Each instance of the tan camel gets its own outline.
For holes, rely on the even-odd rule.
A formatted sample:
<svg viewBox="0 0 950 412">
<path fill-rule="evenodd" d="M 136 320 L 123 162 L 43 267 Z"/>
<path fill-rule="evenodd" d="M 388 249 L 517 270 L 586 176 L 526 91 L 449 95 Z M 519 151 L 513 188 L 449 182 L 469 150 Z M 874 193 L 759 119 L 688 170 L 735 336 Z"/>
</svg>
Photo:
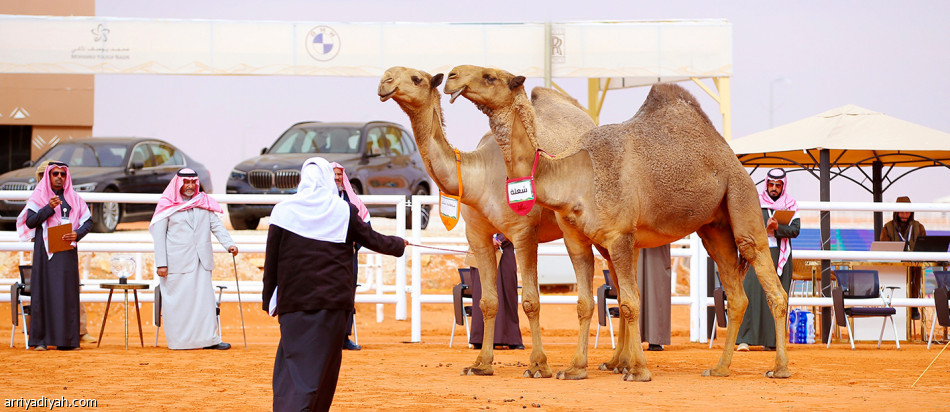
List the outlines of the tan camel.
<svg viewBox="0 0 950 412">
<path fill-rule="evenodd" d="M 492 237 L 494 233 L 504 233 L 513 243 L 517 251 L 516 258 L 523 277 L 523 308 L 529 320 L 532 333 L 532 349 L 529 368 L 523 375 L 527 377 L 552 377 L 541 341 L 539 318 L 540 305 L 537 272 L 537 244 L 562 238 L 562 233 L 552 211 L 536 206 L 525 216 L 518 215 L 506 203 L 504 159 L 494 137 L 488 132 L 473 152 L 461 152 L 462 197 L 461 214 L 466 223 L 466 236 L 478 263 L 482 292 L 480 304 L 485 323 L 482 348 L 474 364 L 463 369 L 462 374 L 492 375 L 494 327 L 497 312 L 496 263 Z M 455 196 L 460 193 L 454 150 L 445 137 L 439 88 L 443 74 L 433 76 L 418 70 L 402 67 L 394 67 L 387 70 L 380 80 L 378 93 L 382 102 L 392 98 L 410 117 L 414 135 L 426 168 L 442 192 Z M 556 131 L 567 134 L 569 138 L 559 136 L 555 133 L 541 133 L 542 145 L 552 151 L 576 150 L 571 147 L 571 138 L 575 139 L 595 126 L 592 120 L 573 99 L 557 91 L 544 88 L 534 103 L 538 116 L 556 127 Z"/>
<path fill-rule="evenodd" d="M 583 148 L 574 154 L 540 158 L 535 176 L 538 203 L 557 212 L 578 231 L 564 230 L 566 239 L 578 232 L 587 238 L 574 240 L 597 243 L 608 249 L 620 290 L 620 305 L 628 332 L 611 360 L 600 369 L 620 369 L 626 381 L 648 381 L 652 378 L 641 347 L 638 320 L 640 301 L 635 274 L 639 249 L 665 245 L 696 231 L 720 269 L 720 279 L 729 298 L 729 323 L 724 350 L 717 366 L 702 373 L 707 376 L 728 376 L 737 332 L 748 302 L 741 283 L 749 264 L 753 265 L 769 300 L 775 323 L 777 350 L 774 367 L 765 375 L 780 378 L 787 377 L 786 328 L 787 295 L 781 287 L 768 248 L 767 238 L 754 184 L 733 153 L 702 110 L 693 96 L 677 85 L 655 84 L 639 112 L 625 123 L 601 126 L 584 135 Z M 489 116 L 490 125 L 504 154 L 509 177 L 529 176 L 538 148 L 535 115 L 523 88 L 524 78 L 501 70 L 461 65 L 450 72 L 444 90 L 454 98 L 462 94 Z M 568 374 L 586 367 L 586 357 L 574 360 Z"/>
</svg>

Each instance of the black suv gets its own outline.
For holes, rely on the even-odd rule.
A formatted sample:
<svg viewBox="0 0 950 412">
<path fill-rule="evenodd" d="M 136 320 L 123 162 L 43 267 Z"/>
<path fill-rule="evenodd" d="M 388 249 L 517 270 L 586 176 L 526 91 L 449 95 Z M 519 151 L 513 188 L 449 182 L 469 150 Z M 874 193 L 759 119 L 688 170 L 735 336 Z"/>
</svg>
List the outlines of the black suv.
<svg viewBox="0 0 950 412">
<path fill-rule="evenodd" d="M 76 191 L 132 193 L 162 193 L 165 188 L 180 168 L 187 167 L 195 170 L 199 175 L 203 190 L 211 194 L 210 175 L 206 168 L 169 143 L 157 139 L 141 138 L 89 138 L 64 141 L 52 147 L 34 162 L 27 162 L 24 168 L 8 172 L 0 176 L 0 190 L 33 190 L 37 182 L 34 166 L 46 160 L 62 161 L 69 165 L 73 186 Z M 149 221 L 155 209 L 154 204 L 104 202 L 100 203 L 90 203 L 94 232 L 113 232 L 119 222 Z M 14 226 L 16 218 L 25 206 L 26 201 L 0 201 L 0 226 L 6 228 Z"/>
<path fill-rule="evenodd" d="M 282 134 L 271 147 L 262 149 L 261 155 L 241 162 L 232 170 L 227 183 L 226 194 L 280 194 L 295 193 L 300 178 L 299 173 L 304 161 L 311 157 L 317 156 L 342 164 L 356 194 L 377 195 L 427 195 L 431 193 L 431 185 L 411 133 L 399 124 L 382 121 L 363 123 L 327 123 L 310 121 L 295 124 Z M 273 206 L 229 204 L 228 210 L 232 226 L 236 229 L 256 229 L 261 217 L 269 216 Z M 366 205 L 373 216 L 395 217 L 395 208 L 390 205 Z M 427 226 L 430 206 L 423 207 L 422 228 Z M 407 227 L 411 224 L 407 213 Z"/>
</svg>

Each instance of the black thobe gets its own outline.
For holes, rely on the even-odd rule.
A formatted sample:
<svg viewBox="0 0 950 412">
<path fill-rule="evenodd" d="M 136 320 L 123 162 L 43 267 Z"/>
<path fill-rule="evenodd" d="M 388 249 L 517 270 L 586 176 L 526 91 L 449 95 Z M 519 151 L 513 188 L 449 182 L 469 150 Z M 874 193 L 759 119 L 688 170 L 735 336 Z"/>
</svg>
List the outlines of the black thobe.
<svg viewBox="0 0 950 412">
<path fill-rule="evenodd" d="M 42 224 L 56 212 L 47 205 L 36 212 L 27 210 L 26 226 L 34 230 L 34 248 L 31 275 L 31 317 L 29 339 L 29 346 L 54 346 L 58 348 L 80 347 L 79 325 L 79 311 L 80 307 L 79 290 L 78 255 L 76 248 L 55 253 L 49 259 L 43 237 Z M 90 231 L 92 224 L 91 219 L 87 219 L 77 231 L 77 242 Z M 72 209 L 61 195 L 62 206 Z"/>
<path fill-rule="evenodd" d="M 359 218 L 356 206 L 350 205 L 350 216 L 346 239 L 340 243 L 310 239 L 275 225 L 270 225 L 266 245 L 263 281 L 262 308 L 266 311 L 276 288 L 277 312 L 281 333 L 274 365 L 273 390 L 273 409 L 277 411 L 326 410 L 330 407 L 338 379 L 347 318 L 351 316 L 354 300 L 352 278 L 354 249 L 352 243 L 357 242 L 374 251 L 394 256 L 402 256 L 406 247 L 402 238 L 379 234 Z"/>
<path fill-rule="evenodd" d="M 523 345 L 519 322 L 518 301 L 517 264 L 513 244 L 505 238 L 501 243 L 502 254 L 498 264 L 498 269 L 496 275 L 496 289 L 498 293 L 498 303 L 496 316 L 494 340 L 493 345 Z M 472 290 L 473 302 L 472 318 L 469 342 L 474 345 L 479 345 L 483 344 L 484 320 L 479 305 L 481 294 L 480 279 L 477 275 L 472 277 L 473 286 Z"/>
<path fill-rule="evenodd" d="M 754 346 L 760 345 L 770 348 L 776 347 L 775 325 L 773 316 L 763 289 L 758 279 L 754 268 L 750 268 L 744 279 L 743 284 L 748 301 L 748 306 L 739 330 L 736 342 L 737 344 L 744 343 Z M 781 241 L 782 238 L 794 238 L 798 236 L 800 231 L 800 219 L 795 218 L 787 225 L 779 224 L 774 233 L 777 240 Z M 792 277 L 792 255 L 790 254 L 779 276 L 781 284 L 787 295 L 790 288 Z M 770 249 L 773 265 L 778 265 L 780 247 L 771 247 Z M 763 208 L 763 218 L 767 221 L 769 217 L 768 209 Z"/>
</svg>

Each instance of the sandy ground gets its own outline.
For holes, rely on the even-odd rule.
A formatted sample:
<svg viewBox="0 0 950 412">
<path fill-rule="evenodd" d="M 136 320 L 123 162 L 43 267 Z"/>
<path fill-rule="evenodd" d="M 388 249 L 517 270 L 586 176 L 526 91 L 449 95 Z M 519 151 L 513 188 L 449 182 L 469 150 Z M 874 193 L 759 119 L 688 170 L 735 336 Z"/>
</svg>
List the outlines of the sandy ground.
<svg viewBox="0 0 950 412">
<path fill-rule="evenodd" d="M 424 305 L 422 343 L 404 343 L 410 339 L 410 321 L 394 321 L 390 304 L 382 324 L 375 321 L 375 305 L 360 304 L 357 325 L 362 351 L 345 351 L 339 384 L 333 406 L 334 410 L 421 410 L 528 409 L 557 410 L 708 409 L 711 405 L 755 409 L 931 410 L 946 407 L 950 399 L 945 383 L 950 379 L 950 352 L 942 355 L 914 389 L 911 385 L 939 351 L 911 342 L 896 350 L 891 342 L 878 349 L 871 343 L 862 343 L 852 352 L 846 342 L 836 342 L 830 350 L 821 345 L 790 345 L 791 380 L 771 380 L 761 375 L 772 363 L 775 353 L 758 351 L 736 353 L 729 378 L 704 378 L 699 374 L 716 363 L 722 347 L 721 340 L 710 350 L 704 344 L 688 343 L 686 314 L 684 307 L 674 307 L 674 341 L 664 352 L 646 352 L 653 379 L 647 383 L 623 383 L 618 375 L 597 370 L 597 366 L 611 356 L 608 334 L 603 329 L 599 349 L 590 348 L 589 379 L 578 381 L 523 378 L 529 350 L 496 350 L 494 376 L 460 376 L 459 371 L 473 361 L 478 351 L 466 348 L 464 328 L 457 329 L 454 348 L 447 347 L 453 317 L 449 304 Z M 223 308 L 224 338 L 235 346 L 229 351 L 170 351 L 160 333 L 159 348 L 152 347 L 156 332 L 151 320 L 151 304 L 142 303 L 145 348 L 140 346 L 132 315 L 130 349 L 123 349 L 123 305 L 113 305 L 100 348 L 94 344 L 72 352 L 25 350 L 21 331 L 12 350 L 5 342 L 0 349 L 0 398 L 95 399 L 102 410 L 269 410 L 271 403 L 271 374 L 279 333 L 276 320 L 265 315 L 256 304 L 244 304 L 248 348 L 244 350 L 237 303 L 226 303 Z M 545 348 L 554 370 L 564 369 L 573 354 L 576 340 L 576 312 L 572 305 L 546 305 L 541 309 Z M 87 303 L 90 329 L 99 330 L 104 303 Z M 523 313 L 521 326 L 527 344 L 531 341 Z M 9 313 L 9 304 L 0 304 L 0 312 Z M 9 328 L 1 336 L 9 339 Z"/>
</svg>

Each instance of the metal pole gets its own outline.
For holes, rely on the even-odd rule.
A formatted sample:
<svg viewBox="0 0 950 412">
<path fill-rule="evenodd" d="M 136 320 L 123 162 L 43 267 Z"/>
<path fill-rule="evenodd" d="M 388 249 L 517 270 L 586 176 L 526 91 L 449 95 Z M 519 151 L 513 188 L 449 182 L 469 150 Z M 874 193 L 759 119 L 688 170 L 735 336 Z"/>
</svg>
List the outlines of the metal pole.
<svg viewBox="0 0 950 412">
<path fill-rule="evenodd" d="M 241 321 L 243 338 L 244 340 L 244 348 L 247 349 L 246 335 L 246 331 L 245 324 L 243 316 L 243 309 L 240 289 L 238 276 L 236 268 L 236 258 L 232 253 L 232 261 L 233 265 L 237 291 L 238 297 L 239 309 Z"/>
<path fill-rule="evenodd" d="M 825 202 L 830 201 L 830 152 L 827 148 L 820 151 L 820 201 Z M 824 210 L 820 212 L 820 226 L 821 250 L 830 250 L 830 212 Z M 830 260 L 826 259 L 821 259 L 821 296 L 830 296 L 830 277 L 831 273 L 830 264 Z M 831 325 L 831 314 L 832 308 L 827 307 L 823 307 L 821 311 L 821 331 L 822 342 L 826 342 Z"/>
<path fill-rule="evenodd" d="M 883 163 L 879 160 L 875 160 L 872 164 L 872 187 L 873 201 L 879 203 L 883 202 L 882 173 Z M 873 214 L 874 240 L 879 240 L 883 224 L 883 213 L 879 211 L 875 211 Z"/>
</svg>

